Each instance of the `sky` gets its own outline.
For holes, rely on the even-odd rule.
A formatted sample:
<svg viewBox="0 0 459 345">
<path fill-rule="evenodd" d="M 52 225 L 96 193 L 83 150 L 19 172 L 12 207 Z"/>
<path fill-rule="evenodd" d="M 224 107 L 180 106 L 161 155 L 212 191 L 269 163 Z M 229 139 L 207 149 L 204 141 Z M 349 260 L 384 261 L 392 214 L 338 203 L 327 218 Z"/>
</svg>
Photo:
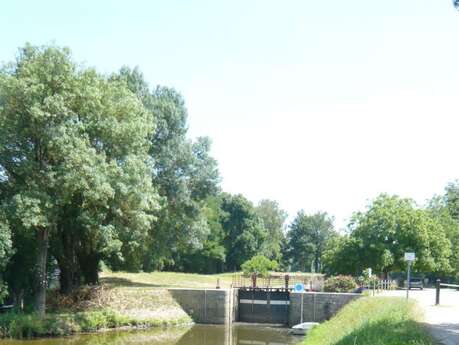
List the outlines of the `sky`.
<svg viewBox="0 0 459 345">
<path fill-rule="evenodd" d="M 72 48 L 75 59 L 104 73 L 116 72 L 122 65 L 139 66 L 152 87 L 159 84 L 176 88 L 185 98 L 189 115 L 190 137 L 208 136 L 213 140 L 212 155 L 218 159 L 223 191 L 243 194 L 255 203 L 264 198 L 276 200 L 293 217 L 301 209 L 308 213 L 326 211 L 335 217 L 337 228 L 344 228 L 353 212 L 364 209 L 373 198 L 384 192 L 412 198 L 422 205 L 429 198 L 442 192 L 447 183 L 459 178 L 459 11 L 455 10 L 451 0 L 321 0 L 209 0 L 81 1 L 49 0 L 33 1 L 15 0 L 2 3 L 0 14 L 0 61 L 11 61 L 23 43 L 42 44 L 54 43 Z"/>
</svg>

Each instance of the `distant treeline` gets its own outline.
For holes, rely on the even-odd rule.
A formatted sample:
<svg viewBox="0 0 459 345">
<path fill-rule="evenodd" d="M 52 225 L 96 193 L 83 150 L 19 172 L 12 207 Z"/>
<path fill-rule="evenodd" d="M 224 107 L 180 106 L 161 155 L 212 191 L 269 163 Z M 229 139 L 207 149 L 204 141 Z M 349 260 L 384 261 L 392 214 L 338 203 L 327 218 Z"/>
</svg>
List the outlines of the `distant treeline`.
<svg viewBox="0 0 459 345">
<path fill-rule="evenodd" d="M 381 274 L 403 268 L 403 252 L 410 249 L 418 254 L 414 269 L 451 275 L 459 270 L 459 184 L 450 184 L 444 196 L 433 198 L 426 208 L 418 208 L 413 201 L 386 195 L 378 196 L 365 213 L 355 213 L 345 235 L 334 230 L 332 217 L 326 213 L 306 214 L 301 210 L 289 226 L 285 225 L 287 215 L 274 200 L 262 200 L 255 206 L 242 195 L 231 195 L 221 191 L 217 162 L 210 154 L 211 141 L 206 136 L 192 140 L 188 137 L 187 113 L 184 100 L 174 89 L 160 86 L 151 89 L 139 70 L 122 67 L 118 73 L 105 75 L 76 63 L 68 49 L 54 46 L 25 46 L 19 50 L 16 60 L 3 66 L 0 72 L 0 299 L 26 300 L 26 304 L 42 314 L 45 310 L 47 281 L 58 273 L 61 293 L 69 293 L 83 284 L 98 284 L 100 268 L 105 265 L 113 270 L 138 271 L 166 270 L 205 273 L 215 273 L 239 270 L 243 263 L 256 255 L 263 255 L 276 262 L 285 270 L 359 274 L 368 267 Z"/>
</svg>

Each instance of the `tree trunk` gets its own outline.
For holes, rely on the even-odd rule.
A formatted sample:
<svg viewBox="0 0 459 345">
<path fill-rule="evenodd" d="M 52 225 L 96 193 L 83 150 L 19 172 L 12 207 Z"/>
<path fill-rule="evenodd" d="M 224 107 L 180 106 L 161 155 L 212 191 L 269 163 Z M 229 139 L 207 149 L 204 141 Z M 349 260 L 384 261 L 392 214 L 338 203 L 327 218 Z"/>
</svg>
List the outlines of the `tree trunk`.
<svg viewBox="0 0 459 345">
<path fill-rule="evenodd" d="M 44 315 L 46 311 L 46 299 L 47 277 L 47 260 L 48 244 L 49 240 L 48 235 L 48 229 L 44 228 L 45 229 L 38 229 L 36 235 L 37 245 L 36 278 L 37 282 L 35 300 L 35 311 L 40 315 Z"/>
<path fill-rule="evenodd" d="M 79 286 L 80 280 L 78 260 L 77 260 L 75 247 L 77 241 L 74 237 L 73 234 L 68 231 L 63 230 L 61 238 L 62 238 L 62 250 L 59 255 L 55 255 L 56 259 L 57 259 L 60 271 L 59 282 L 60 280 L 60 292 L 64 294 L 68 294 L 72 292 L 76 286 Z"/>
<path fill-rule="evenodd" d="M 91 285 L 95 285 L 99 283 L 99 268 L 100 258 L 98 253 L 93 252 L 85 254 L 80 256 L 80 260 L 81 270 L 85 283 Z"/>
</svg>

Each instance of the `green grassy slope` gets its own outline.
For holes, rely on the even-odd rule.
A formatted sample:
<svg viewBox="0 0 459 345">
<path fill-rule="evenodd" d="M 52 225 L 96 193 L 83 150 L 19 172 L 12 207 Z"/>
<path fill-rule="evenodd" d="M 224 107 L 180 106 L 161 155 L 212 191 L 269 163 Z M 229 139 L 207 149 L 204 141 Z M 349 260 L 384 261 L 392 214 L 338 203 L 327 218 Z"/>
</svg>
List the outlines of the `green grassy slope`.
<svg viewBox="0 0 459 345">
<path fill-rule="evenodd" d="M 379 297 L 366 297 L 346 305 L 333 319 L 313 328 L 302 345 L 431 345 L 435 344 L 420 323 L 422 315 L 415 303 L 401 298 Z"/>
</svg>

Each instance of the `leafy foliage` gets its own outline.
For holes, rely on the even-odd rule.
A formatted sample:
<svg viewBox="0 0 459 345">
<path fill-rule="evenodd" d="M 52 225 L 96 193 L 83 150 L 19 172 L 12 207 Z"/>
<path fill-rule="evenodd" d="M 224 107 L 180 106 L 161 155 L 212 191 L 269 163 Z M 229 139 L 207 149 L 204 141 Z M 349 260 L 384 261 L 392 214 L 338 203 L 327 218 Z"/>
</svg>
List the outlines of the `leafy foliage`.
<svg viewBox="0 0 459 345">
<path fill-rule="evenodd" d="M 312 269 L 316 272 L 322 271 L 322 257 L 326 249 L 327 243 L 334 233 L 333 226 L 333 219 L 326 213 L 317 213 L 313 215 L 306 215 L 304 211 L 300 211 L 290 226 L 289 232 L 287 234 L 288 243 L 287 252 L 287 256 L 293 270 L 304 271 L 306 272 Z"/>
<path fill-rule="evenodd" d="M 373 201 L 366 213 L 355 213 L 351 223 L 351 245 L 356 249 L 355 253 L 358 257 L 358 262 L 355 271 L 359 272 L 368 267 L 372 267 L 377 272 L 388 272 L 392 270 L 403 270 L 405 266 L 404 255 L 406 251 L 416 252 L 417 259 L 414 265 L 414 269 L 420 271 L 446 272 L 450 270 L 449 258 L 451 254 L 451 246 L 440 223 L 426 211 L 415 207 L 413 201 L 394 196 L 382 195 Z"/>
<path fill-rule="evenodd" d="M 151 178 L 161 197 L 161 206 L 156 215 L 156 221 L 151 225 L 149 240 L 145 242 L 142 250 L 137 250 L 137 256 L 131 260 L 120 262 L 112 261 L 112 267 L 132 270 L 147 270 L 167 268 L 172 269 L 185 269 L 190 259 L 196 252 L 203 249 L 203 243 L 211 233 L 206 217 L 206 200 L 211 196 L 215 196 L 219 190 L 219 175 L 216 162 L 210 155 L 210 149 L 211 143 L 209 138 L 202 137 L 193 142 L 187 138 L 187 112 L 184 100 L 181 95 L 172 88 L 158 87 L 151 92 L 142 74 L 137 68 L 132 70 L 127 67 L 123 67 L 118 75 L 113 78 L 124 80 L 132 92 L 136 94 L 146 108 L 154 115 L 157 126 L 150 139 L 149 155 L 153 166 Z"/>
<path fill-rule="evenodd" d="M 11 233 L 9 225 L 6 219 L 0 213 L 0 304 L 2 303 L 7 294 L 6 286 L 2 277 L 2 273 L 6 267 L 9 259 L 12 253 L 12 246 Z"/>
<path fill-rule="evenodd" d="M 329 292 L 339 292 L 337 293 L 346 292 L 352 292 L 357 288 L 357 284 L 355 280 L 352 276 L 340 275 L 336 276 L 333 276 L 326 279 L 324 283 L 324 291 Z"/>
<path fill-rule="evenodd" d="M 43 299 L 46 282 L 46 267 L 48 242 L 52 244 L 50 251 L 58 261 L 63 271 L 70 271 L 71 281 L 79 281 L 78 276 L 89 283 L 97 282 L 98 263 L 103 256 L 113 252 L 121 256 L 135 250 L 145 239 L 147 229 L 154 218 L 151 213 L 158 207 L 157 196 L 150 177 L 151 168 L 148 164 L 149 137 L 154 127 L 151 113 L 146 110 L 133 93 L 128 90 L 124 82 L 108 79 L 91 69 L 78 68 L 72 60 L 69 50 L 52 46 L 38 47 L 28 45 L 21 49 L 17 61 L 3 68 L 0 75 L 0 165 L 4 178 L 2 184 L 2 203 L 10 223 L 15 224 L 14 230 L 18 233 L 35 233 L 37 237 L 35 248 L 37 252 L 37 296 L 41 294 L 40 311 L 44 310 Z M 69 267 L 68 262 L 79 263 Z"/>
<path fill-rule="evenodd" d="M 259 202 L 255 209 L 257 214 L 262 221 L 264 227 L 268 233 L 268 240 L 264 242 L 264 245 L 262 249 L 263 254 L 269 258 L 280 262 L 282 255 L 282 245 L 285 240 L 284 225 L 288 214 L 283 210 L 282 210 L 277 202 L 272 200 L 264 199 Z"/>
<path fill-rule="evenodd" d="M 267 230 L 265 229 L 261 220 L 256 213 L 254 208 L 251 202 L 241 195 L 237 195 L 233 196 L 225 194 L 222 201 L 221 210 L 222 213 L 221 220 L 222 227 L 225 234 L 224 244 L 227 252 L 226 265 L 227 269 L 232 270 L 238 270 L 244 262 L 256 255 L 260 252 L 268 235 Z"/>
<path fill-rule="evenodd" d="M 259 276 L 263 276 L 263 277 L 268 275 L 269 271 L 278 270 L 278 264 L 276 261 L 268 259 L 268 258 L 262 255 L 257 255 L 242 264 L 241 267 L 245 275 L 255 274 Z"/>
</svg>

